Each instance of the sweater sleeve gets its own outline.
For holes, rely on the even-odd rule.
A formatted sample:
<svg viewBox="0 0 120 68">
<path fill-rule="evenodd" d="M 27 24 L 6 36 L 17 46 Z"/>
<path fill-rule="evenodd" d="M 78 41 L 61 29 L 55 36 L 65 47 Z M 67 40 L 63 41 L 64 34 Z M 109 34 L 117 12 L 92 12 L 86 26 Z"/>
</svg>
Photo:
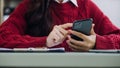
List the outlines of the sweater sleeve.
<svg viewBox="0 0 120 68">
<path fill-rule="evenodd" d="M 9 19 L 6 20 L 0 27 L 0 47 L 5 48 L 21 48 L 36 47 L 41 47 L 45 46 L 46 41 L 46 37 L 32 37 L 28 35 L 25 34 L 26 26 L 27 25 L 25 19 L 25 14 L 27 11 L 28 6 L 29 2 L 29 0 L 23 0 L 19 5 L 10 16 Z"/>
<path fill-rule="evenodd" d="M 108 17 L 104 15 L 102 11 L 90 0 L 88 0 L 88 4 L 87 7 L 89 16 L 93 18 L 94 22 L 93 22 L 95 25 L 95 29 L 94 27 L 96 34 L 97 32 L 96 43 L 96 49 L 120 49 L 120 29 L 113 25 L 112 23 L 108 18 Z"/>
</svg>

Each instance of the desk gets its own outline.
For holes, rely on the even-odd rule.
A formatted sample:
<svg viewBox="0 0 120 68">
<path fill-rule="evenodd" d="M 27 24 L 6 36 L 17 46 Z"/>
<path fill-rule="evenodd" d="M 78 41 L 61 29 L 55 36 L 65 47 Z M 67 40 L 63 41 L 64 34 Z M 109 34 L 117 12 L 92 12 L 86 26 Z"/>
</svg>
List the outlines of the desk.
<svg viewBox="0 0 120 68">
<path fill-rule="evenodd" d="M 54 68 L 59 67 L 70 67 L 75 68 L 75 67 L 79 68 L 82 67 L 80 68 L 87 67 L 85 68 L 89 67 L 93 68 L 94 67 L 109 67 L 107 68 L 113 67 L 113 68 L 117 67 L 119 68 L 120 66 L 120 54 L 116 54 L 100 53 L 74 53 L 76 52 L 68 53 L 10 53 L 0 52 L 0 67 L 34 67 L 32 68 L 39 67 L 52 67 L 50 68 L 56 67 Z"/>
</svg>

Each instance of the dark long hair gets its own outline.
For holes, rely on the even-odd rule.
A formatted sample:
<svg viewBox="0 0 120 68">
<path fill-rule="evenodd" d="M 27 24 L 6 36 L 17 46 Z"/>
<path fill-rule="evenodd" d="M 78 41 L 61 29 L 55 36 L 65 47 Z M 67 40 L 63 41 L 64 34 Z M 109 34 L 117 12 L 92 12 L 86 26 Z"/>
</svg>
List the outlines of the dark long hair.
<svg viewBox="0 0 120 68">
<path fill-rule="evenodd" d="M 36 36 L 34 37 L 41 36 L 47 36 L 50 32 L 52 28 L 52 21 L 49 8 L 50 6 L 50 4 L 52 0 L 28 0 L 30 1 L 30 5 L 29 6 L 28 11 L 25 16 L 26 17 L 27 25 L 26 33 L 32 36 Z"/>
</svg>

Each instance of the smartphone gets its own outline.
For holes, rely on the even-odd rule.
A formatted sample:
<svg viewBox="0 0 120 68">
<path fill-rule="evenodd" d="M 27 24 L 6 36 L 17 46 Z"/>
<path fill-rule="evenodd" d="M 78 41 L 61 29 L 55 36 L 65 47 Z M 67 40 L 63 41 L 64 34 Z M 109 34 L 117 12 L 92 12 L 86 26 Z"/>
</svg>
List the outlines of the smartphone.
<svg viewBox="0 0 120 68">
<path fill-rule="evenodd" d="M 80 32 L 86 35 L 90 35 L 90 33 L 92 26 L 93 19 L 92 18 L 88 18 L 90 19 L 78 20 L 74 21 L 73 24 L 72 30 L 74 30 L 78 32 Z M 71 35 L 71 39 L 72 37 L 73 39 L 82 41 L 84 40 L 74 35 Z"/>
</svg>

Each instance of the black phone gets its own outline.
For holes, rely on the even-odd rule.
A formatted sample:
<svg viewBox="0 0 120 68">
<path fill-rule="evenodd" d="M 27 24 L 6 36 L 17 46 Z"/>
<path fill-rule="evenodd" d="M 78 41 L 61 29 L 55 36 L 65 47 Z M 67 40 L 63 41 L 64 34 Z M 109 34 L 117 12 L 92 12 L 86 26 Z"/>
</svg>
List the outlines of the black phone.
<svg viewBox="0 0 120 68">
<path fill-rule="evenodd" d="M 73 25 L 72 30 L 74 30 L 78 32 L 80 32 L 86 35 L 90 35 L 90 33 L 92 26 L 93 19 L 91 18 L 87 19 L 79 20 L 77 20 L 73 22 Z M 73 39 L 82 41 L 84 40 L 74 35 L 71 35 L 71 39 L 72 37 Z"/>
</svg>

